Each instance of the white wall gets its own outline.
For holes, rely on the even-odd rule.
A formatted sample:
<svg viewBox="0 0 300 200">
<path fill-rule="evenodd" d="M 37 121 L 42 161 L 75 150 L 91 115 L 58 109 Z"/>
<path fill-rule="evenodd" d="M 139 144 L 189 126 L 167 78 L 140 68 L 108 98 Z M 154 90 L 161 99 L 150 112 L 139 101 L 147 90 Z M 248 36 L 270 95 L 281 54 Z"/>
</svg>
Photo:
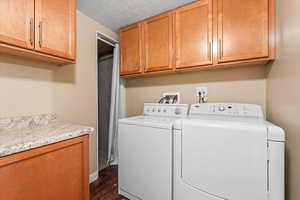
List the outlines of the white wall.
<svg viewBox="0 0 300 200">
<path fill-rule="evenodd" d="M 91 126 L 96 128 L 97 122 L 97 72 L 96 74 L 97 64 L 96 62 L 97 54 L 96 46 L 97 48 L 96 32 L 98 31 L 117 40 L 117 34 L 109 29 L 99 24 L 90 18 L 78 11 L 77 14 L 77 63 L 74 65 L 70 65 L 58 68 L 54 71 L 53 80 L 55 82 L 54 86 L 53 101 L 53 111 L 58 114 L 60 118 L 71 122 Z M 97 132 L 96 130 L 90 138 L 90 173 L 95 172 L 97 169 L 98 158 L 97 157 Z"/>
<path fill-rule="evenodd" d="M 142 113 L 143 103 L 146 102 L 158 102 L 164 92 L 179 92 L 181 95 L 181 103 L 193 104 L 198 102 L 198 99 L 195 88 L 198 86 L 207 86 L 208 90 L 209 102 L 231 102 L 252 103 L 262 105 L 265 111 L 266 105 L 266 66 L 253 66 L 249 67 L 209 71 L 205 71 L 182 74 L 157 76 L 151 77 L 145 77 L 129 79 L 126 82 L 126 102 L 127 116 L 136 115 Z"/>
<path fill-rule="evenodd" d="M 299 116 L 300 110 L 300 68 L 299 64 L 300 46 L 300 25 L 299 21 L 300 17 L 300 0 L 288 0 L 282 1 L 278 0 L 277 4 L 278 28 L 278 57 L 274 63 L 270 66 L 267 84 L 267 96 L 268 118 L 272 121 L 285 129 L 287 136 L 286 150 L 287 154 L 286 184 L 287 200 L 300 200 L 300 178 L 299 174 L 300 168 L 300 120 Z"/>
<path fill-rule="evenodd" d="M 44 63 L 37 62 L 33 62 L 14 57 L 0 55 L 0 117 L 6 117 L 24 115 L 28 115 L 46 113 L 51 113 L 53 110 L 53 84 L 52 80 L 53 72 L 53 67 Z"/>
</svg>

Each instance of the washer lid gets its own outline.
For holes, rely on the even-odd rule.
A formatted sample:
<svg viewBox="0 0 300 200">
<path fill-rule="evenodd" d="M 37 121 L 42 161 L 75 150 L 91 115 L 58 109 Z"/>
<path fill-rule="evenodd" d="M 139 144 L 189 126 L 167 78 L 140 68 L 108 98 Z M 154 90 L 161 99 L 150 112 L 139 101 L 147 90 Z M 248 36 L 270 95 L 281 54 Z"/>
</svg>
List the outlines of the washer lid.
<svg viewBox="0 0 300 200">
<path fill-rule="evenodd" d="M 119 122 L 121 124 L 125 124 L 142 126 L 149 127 L 165 129 L 173 129 L 173 125 L 174 121 L 178 118 L 170 117 L 163 117 L 153 116 L 139 115 L 141 116 L 137 116 L 128 118 L 120 119 Z"/>
</svg>

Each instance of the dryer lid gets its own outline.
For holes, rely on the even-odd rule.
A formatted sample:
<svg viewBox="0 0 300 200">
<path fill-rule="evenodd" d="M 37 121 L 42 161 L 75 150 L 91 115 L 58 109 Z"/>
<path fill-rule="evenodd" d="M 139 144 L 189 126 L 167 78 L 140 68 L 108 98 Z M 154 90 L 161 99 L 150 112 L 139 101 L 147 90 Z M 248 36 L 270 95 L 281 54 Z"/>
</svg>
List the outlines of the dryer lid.
<svg viewBox="0 0 300 200">
<path fill-rule="evenodd" d="M 268 121 L 259 118 L 239 117 L 224 116 L 210 115 L 199 115 L 196 117 L 190 117 L 183 119 L 179 119 L 174 122 L 174 129 L 181 130 L 182 128 L 182 120 L 188 120 L 196 124 L 201 122 L 198 121 L 204 121 L 208 126 L 208 124 L 221 126 L 227 127 L 225 126 L 237 127 L 235 128 L 242 127 L 248 127 L 265 126 L 266 130 L 267 130 L 268 138 L 266 138 L 270 141 L 285 142 L 286 138 L 286 135 L 284 130 L 280 127 Z"/>
<path fill-rule="evenodd" d="M 268 140 L 271 141 L 284 142 L 285 140 L 285 131 L 281 128 L 278 126 L 267 121 L 265 122 L 268 130 Z"/>
<path fill-rule="evenodd" d="M 174 129 L 178 129 L 178 130 L 182 129 L 182 121 L 186 121 L 187 120 L 191 122 L 196 124 L 200 122 L 205 121 L 206 124 L 228 126 L 240 127 L 255 126 L 265 126 L 265 120 L 261 119 L 262 118 L 242 117 L 231 116 L 217 115 L 204 114 L 200 115 L 194 116 L 189 116 L 189 117 L 176 120 L 174 124 Z"/>
</svg>

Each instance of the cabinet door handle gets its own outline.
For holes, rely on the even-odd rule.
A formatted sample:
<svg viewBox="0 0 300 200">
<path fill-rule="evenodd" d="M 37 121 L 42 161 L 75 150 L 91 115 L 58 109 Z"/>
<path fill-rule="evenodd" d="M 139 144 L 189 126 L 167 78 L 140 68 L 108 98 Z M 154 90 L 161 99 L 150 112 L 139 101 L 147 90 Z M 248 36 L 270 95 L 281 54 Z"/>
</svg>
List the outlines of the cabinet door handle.
<svg viewBox="0 0 300 200">
<path fill-rule="evenodd" d="M 29 40 L 31 45 L 33 45 L 33 41 L 34 42 L 33 40 L 34 36 L 33 34 L 34 32 L 34 28 L 33 24 L 34 26 L 33 18 L 30 18 L 30 36 Z"/>
<path fill-rule="evenodd" d="M 42 30 L 43 32 L 42 28 L 43 30 L 43 23 L 41 22 L 39 22 L 39 27 L 38 25 L 39 29 L 39 43 L 40 49 L 42 47 L 43 43 L 42 32 L 43 34 Z"/>
<path fill-rule="evenodd" d="M 223 48 L 222 43 L 222 41 L 223 40 L 219 39 L 219 46 L 218 44 L 219 52 L 219 60 L 222 60 L 223 53 L 223 49 L 221 48 Z"/>
<path fill-rule="evenodd" d="M 210 62 L 212 59 L 212 43 L 210 40 L 208 43 L 208 47 L 207 56 Z"/>
</svg>

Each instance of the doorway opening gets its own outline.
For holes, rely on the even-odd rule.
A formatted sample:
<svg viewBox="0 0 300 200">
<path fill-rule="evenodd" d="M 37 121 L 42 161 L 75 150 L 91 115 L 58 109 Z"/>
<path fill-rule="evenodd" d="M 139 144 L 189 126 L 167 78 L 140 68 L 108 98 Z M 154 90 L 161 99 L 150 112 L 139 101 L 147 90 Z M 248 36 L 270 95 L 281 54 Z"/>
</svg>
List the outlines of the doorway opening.
<svg viewBox="0 0 300 200">
<path fill-rule="evenodd" d="M 120 91 L 119 68 L 119 51 L 118 42 L 100 33 L 97 33 L 97 72 L 98 114 L 97 119 L 98 139 L 97 143 L 98 159 L 98 171 L 103 169 L 112 164 L 117 163 L 117 122 L 119 118 Z"/>
</svg>

